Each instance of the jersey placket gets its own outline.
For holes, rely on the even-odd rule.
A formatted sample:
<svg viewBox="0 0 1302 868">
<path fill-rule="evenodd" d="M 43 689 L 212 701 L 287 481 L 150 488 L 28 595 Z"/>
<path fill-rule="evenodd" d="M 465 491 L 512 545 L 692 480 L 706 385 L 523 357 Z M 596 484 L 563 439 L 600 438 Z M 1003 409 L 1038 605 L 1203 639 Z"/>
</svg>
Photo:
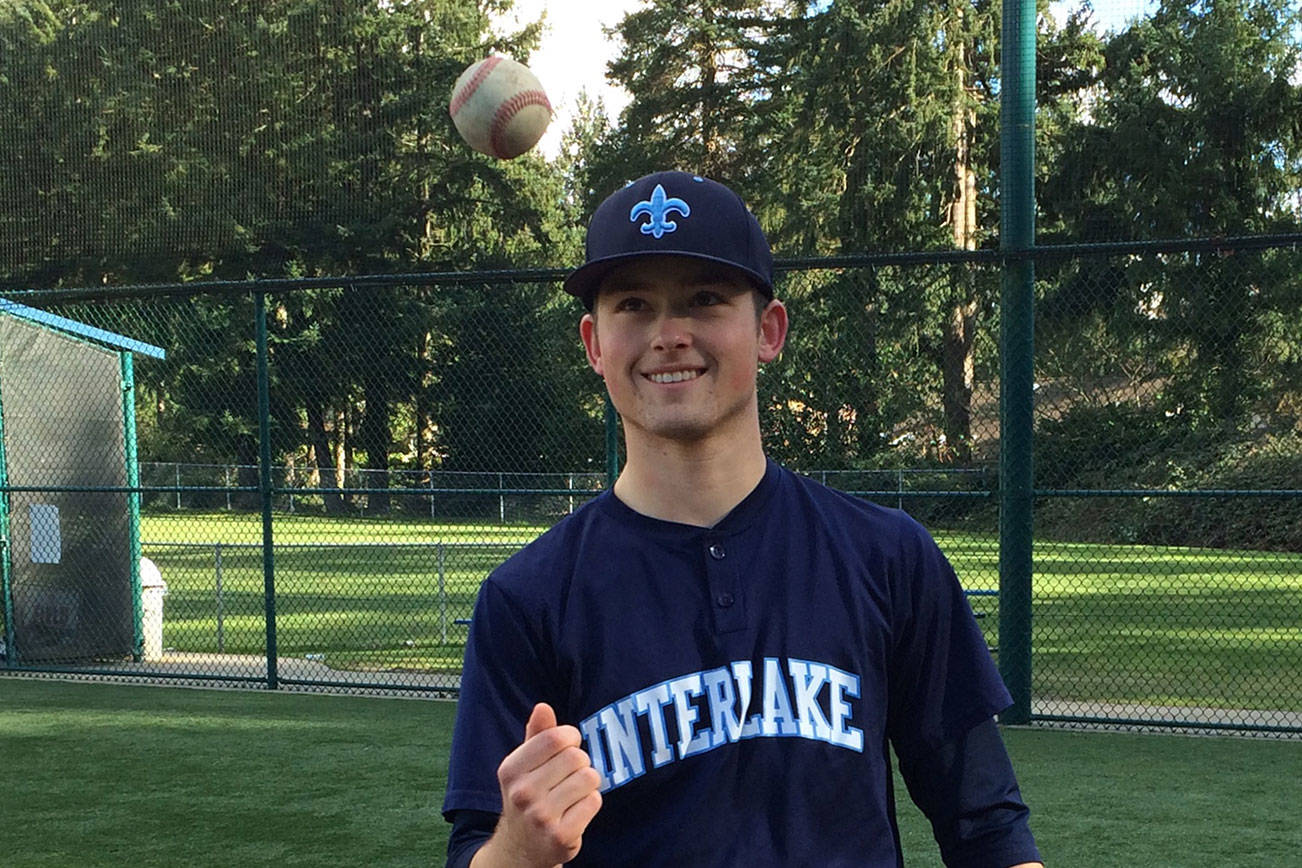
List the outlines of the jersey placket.
<svg viewBox="0 0 1302 868">
<path fill-rule="evenodd" d="M 721 536 L 710 534 L 705 536 L 703 543 L 705 567 L 714 631 L 719 634 L 738 631 L 746 628 L 745 601 L 738 571 L 739 553 L 736 549 L 738 541 L 735 536 L 730 540 Z"/>
</svg>

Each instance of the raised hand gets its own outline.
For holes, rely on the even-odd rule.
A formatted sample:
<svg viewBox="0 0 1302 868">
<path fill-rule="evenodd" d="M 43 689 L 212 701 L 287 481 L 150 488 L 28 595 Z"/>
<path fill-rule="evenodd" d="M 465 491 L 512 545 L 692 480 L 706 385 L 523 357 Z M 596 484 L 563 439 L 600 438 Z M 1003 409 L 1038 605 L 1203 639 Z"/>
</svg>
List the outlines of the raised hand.
<svg viewBox="0 0 1302 868">
<path fill-rule="evenodd" d="M 581 747 L 581 735 L 574 726 L 558 725 L 553 708 L 543 702 L 535 706 L 526 725 L 524 742 L 503 760 L 497 771 L 504 808 L 495 833 L 472 861 L 473 868 L 504 866 L 554 866 L 574 858 L 581 848 L 583 833 L 600 808 L 599 776 Z"/>
</svg>

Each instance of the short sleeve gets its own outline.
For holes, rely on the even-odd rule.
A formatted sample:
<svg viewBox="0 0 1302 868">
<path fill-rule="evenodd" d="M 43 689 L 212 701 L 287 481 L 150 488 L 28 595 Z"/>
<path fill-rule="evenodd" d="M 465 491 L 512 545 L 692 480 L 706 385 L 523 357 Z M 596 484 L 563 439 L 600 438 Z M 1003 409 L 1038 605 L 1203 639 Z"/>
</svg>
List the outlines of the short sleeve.
<svg viewBox="0 0 1302 868">
<path fill-rule="evenodd" d="M 512 602 L 506 593 L 490 577 L 481 587 L 472 618 L 466 647 L 443 812 L 447 816 L 458 810 L 484 811 L 499 814 L 502 808 L 496 771 L 502 760 L 524 740 L 525 726 L 534 705 L 550 695 L 550 681 L 543 668 L 548 657 L 536 628 Z"/>
<path fill-rule="evenodd" d="M 449 838 L 445 868 L 469 868 L 475 854 L 492 837 L 499 819 L 497 813 L 459 810 L 453 812 L 448 819 L 453 825 Z"/>
<path fill-rule="evenodd" d="M 910 520 L 912 533 L 906 536 L 897 573 L 892 583 L 894 636 L 889 671 L 887 728 L 892 741 L 932 746 L 951 740 L 1011 705 L 1012 699 L 1004 685 L 952 566 L 926 531 Z"/>
</svg>

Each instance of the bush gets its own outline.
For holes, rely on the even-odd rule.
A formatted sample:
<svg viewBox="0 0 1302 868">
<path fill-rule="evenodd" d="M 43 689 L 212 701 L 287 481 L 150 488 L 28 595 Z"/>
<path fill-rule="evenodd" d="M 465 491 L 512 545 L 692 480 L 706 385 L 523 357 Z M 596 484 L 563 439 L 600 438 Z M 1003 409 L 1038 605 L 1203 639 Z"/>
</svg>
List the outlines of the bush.
<svg viewBox="0 0 1302 868">
<path fill-rule="evenodd" d="M 1114 406 L 1099 408 L 1080 408 L 1059 419 L 1042 423 L 1036 437 L 1036 488 L 1261 491 L 1302 489 L 1302 431 L 1295 427 L 1282 431 L 1199 428 L 1177 419 L 1158 417 L 1137 407 Z M 1064 540 L 1290 551 L 1302 551 L 1302 497 L 1258 496 L 1053 497 L 1039 499 L 1036 510 L 1036 536 Z"/>
</svg>

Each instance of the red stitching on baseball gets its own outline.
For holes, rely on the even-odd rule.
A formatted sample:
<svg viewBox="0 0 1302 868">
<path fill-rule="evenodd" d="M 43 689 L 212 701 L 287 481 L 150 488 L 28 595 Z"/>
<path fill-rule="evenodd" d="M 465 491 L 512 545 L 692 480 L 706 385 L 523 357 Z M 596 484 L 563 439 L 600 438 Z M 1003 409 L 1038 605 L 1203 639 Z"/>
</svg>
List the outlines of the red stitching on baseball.
<svg viewBox="0 0 1302 868">
<path fill-rule="evenodd" d="M 490 143 L 496 157 L 507 158 L 504 137 L 507 125 L 520 110 L 529 105 L 544 106 L 550 114 L 552 108 L 546 94 L 541 90 L 520 91 L 510 99 L 500 105 L 494 115 L 490 128 Z"/>
<path fill-rule="evenodd" d="M 501 61 L 501 55 L 495 55 L 485 59 L 472 77 L 455 95 L 450 105 L 450 115 L 455 116 L 459 110 L 473 95 L 477 89 Z"/>
</svg>

